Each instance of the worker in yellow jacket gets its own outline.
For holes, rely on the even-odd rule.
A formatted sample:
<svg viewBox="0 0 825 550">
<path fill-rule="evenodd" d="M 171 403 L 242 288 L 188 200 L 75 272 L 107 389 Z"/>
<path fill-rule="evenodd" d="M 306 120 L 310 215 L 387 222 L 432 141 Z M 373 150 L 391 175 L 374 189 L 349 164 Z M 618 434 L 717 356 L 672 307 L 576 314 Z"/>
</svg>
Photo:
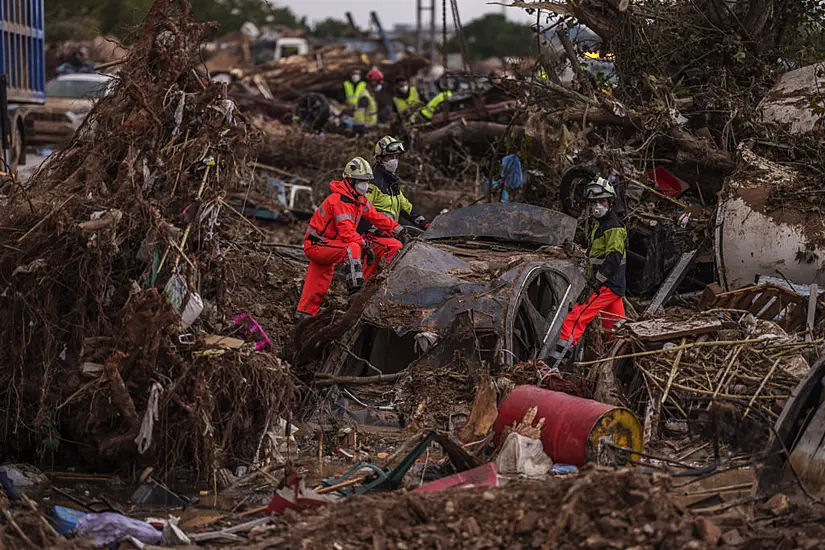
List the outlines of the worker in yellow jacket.
<svg viewBox="0 0 825 550">
<path fill-rule="evenodd" d="M 345 94 L 347 109 L 354 112 L 357 106 L 359 97 L 360 97 L 366 87 L 366 82 L 361 79 L 361 68 L 356 68 L 351 71 L 348 79 L 343 84 Z"/>
<path fill-rule="evenodd" d="M 363 132 L 374 127 L 378 124 L 378 103 L 376 97 L 383 87 L 384 77 L 382 72 L 374 67 L 366 76 L 367 82 L 367 86 L 363 88 L 358 98 L 357 104 L 354 117 L 355 129 L 358 132 Z"/>
<path fill-rule="evenodd" d="M 401 76 L 396 78 L 393 102 L 397 113 L 405 119 L 418 110 L 422 105 L 422 101 L 418 89 L 414 86 L 410 86 L 408 78 Z"/>
<path fill-rule="evenodd" d="M 453 96 L 452 88 L 456 83 L 451 79 L 443 76 L 438 82 L 439 93 L 429 101 L 414 115 L 410 119 L 410 123 L 420 123 L 431 122 L 435 114 L 441 107 L 443 103 Z"/>
<path fill-rule="evenodd" d="M 404 195 L 400 188 L 400 180 L 397 173 L 400 157 L 405 151 L 403 143 L 391 136 L 385 136 L 375 144 L 375 151 L 374 178 L 370 185 L 367 196 L 378 211 L 396 222 L 400 222 L 402 215 L 411 221 L 422 230 L 426 230 L 430 226 L 424 216 L 417 212 L 413 205 Z"/>
</svg>

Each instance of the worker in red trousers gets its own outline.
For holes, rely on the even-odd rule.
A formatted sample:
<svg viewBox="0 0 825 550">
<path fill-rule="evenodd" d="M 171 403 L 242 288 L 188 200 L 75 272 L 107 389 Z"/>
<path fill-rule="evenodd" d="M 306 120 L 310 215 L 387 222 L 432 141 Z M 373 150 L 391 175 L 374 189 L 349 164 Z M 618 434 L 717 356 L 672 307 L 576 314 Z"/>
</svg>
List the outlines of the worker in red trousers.
<svg viewBox="0 0 825 550">
<path fill-rule="evenodd" d="M 556 367 L 571 357 L 574 349 L 587 327 L 596 317 L 600 317 L 602 325 L 606 331 L 611 329 L 615 322 L 625 317 L 623 298 L 626 292 L 626 247 L 627 233 L 625 228 L 612 207 L 616 196 L 614 186 L 604 178 L 598 177 L 586 186 L 584 195 L 589 204 L 590 211 L 596 220 L 596 224 L 590 236 L 590 247 L 588 253 L 590 262 L 589 277 L 589 286 L 593 291 L 585 302 L 574 307 L 563 322 L 559 342 L 554 353 L 551 357 L 556 359 Z"/>
<path fill-rule="evenodd" d="M 373 172 L 369 163 L 361 157 L 355 157 L 347 163 L 343 173 L 343 180 L 330 182 L 331 193 L 314 213 L 305 234 L 304 251 L 310 261 L 301 296 L 295 316 L 297 322 L 317 314 L 331 283 L 336 264 L 343 263 L 349 295 L 359 291 L 365 280 L 362 262 L 362 253 L 369 267 L 386 257 L 389 262 L 403 244 L 410 238 L 401 225 L 376 211 L 365 195 L 373 178 Z M 362 237 L 355 229 L 363 216 L 377 229 L 372 234 Z"/>
</svg>

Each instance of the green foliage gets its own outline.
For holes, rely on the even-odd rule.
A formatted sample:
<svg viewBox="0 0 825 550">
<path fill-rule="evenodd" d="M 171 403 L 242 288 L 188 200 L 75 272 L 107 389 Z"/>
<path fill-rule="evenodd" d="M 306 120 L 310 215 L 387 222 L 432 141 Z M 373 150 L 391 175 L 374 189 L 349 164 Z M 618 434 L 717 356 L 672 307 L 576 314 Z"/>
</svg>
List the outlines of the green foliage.
<svg viewBox="0 0 825 550">
<path fill-rule="evenodd" d="M 318 22 L 313 29 L 313 35 L 320 39 L 331 38 L 336 38 L 349 36 L 351 30 L 347 22 L 337 19 L 331 18 L 327 18 L 322 21 Z"/>
<path fill-rule="evenodd" d="M 153 0 L 60 0 L 60 2 L 45 2 L 46 40 L 55 41 L 89 39 L 98 34 L 113 35 L 121 39 L 126 38 L 129 29 L 139 24 L 151 6 Z M 292 28 L 307 28 L 305 17 L 299 20 L 288 7 L 275 7 L 265 0 L 191 0 L 194 16 L 199 21 L 216 21 L 220 23 L 220 34 L 238 30 L 244 22 L 249 21 L 259 26 L 268 25 L 282 25 Z"/>
<path fill-rule="evenodd" d="M 509 21 L 506 16 L 499 13 L 491 13 L 474 20 L 464 26 L 464 36 L 467 47 L 467 55 L 470 59 L 477 60 L 493 57 L 518 56 L 524 57 L 535 53 L 535 37 L 533 32 L 525 25 Z M 448 43 L 448 51 L 454 53 L 461 52 L 458 37 L 454 36 Z"/>
</svg>

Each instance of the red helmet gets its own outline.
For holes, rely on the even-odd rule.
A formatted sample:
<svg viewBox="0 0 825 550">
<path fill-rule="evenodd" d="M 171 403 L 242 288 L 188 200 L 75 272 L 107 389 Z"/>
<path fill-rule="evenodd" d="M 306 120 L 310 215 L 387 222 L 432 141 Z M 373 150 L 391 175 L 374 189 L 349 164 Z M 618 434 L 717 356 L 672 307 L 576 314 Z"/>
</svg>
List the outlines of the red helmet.
<svg viewBox="0 0 825 550">
<path fill-rule="evenodd" d="M 384 76 L 382 72 L 376 68 L 372 68 L 366 76 L 368 81 L 377 81 L 383 83 L 384 79 Z"/>
</svg>

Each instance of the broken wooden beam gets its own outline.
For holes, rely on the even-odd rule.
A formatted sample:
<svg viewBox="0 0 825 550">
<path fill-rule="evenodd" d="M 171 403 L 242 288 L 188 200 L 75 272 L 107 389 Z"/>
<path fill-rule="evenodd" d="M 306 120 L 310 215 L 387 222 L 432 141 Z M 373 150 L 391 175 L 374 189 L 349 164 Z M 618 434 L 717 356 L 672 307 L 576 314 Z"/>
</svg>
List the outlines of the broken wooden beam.
<svg viewBox="0 0 825 550">
<path fill-rule="evenodd" d="M 644 316 L 650 317 L 657 315 L 659 311 L 667 301 L 674 293 L 686 275 L 688 269 L 693 263 L 699 250 L 694 250 L 689 252 L 684 253 L 677 264 L 672 270 L 659 289 L 653 299 L 644 312 Z"/>
</svg>

